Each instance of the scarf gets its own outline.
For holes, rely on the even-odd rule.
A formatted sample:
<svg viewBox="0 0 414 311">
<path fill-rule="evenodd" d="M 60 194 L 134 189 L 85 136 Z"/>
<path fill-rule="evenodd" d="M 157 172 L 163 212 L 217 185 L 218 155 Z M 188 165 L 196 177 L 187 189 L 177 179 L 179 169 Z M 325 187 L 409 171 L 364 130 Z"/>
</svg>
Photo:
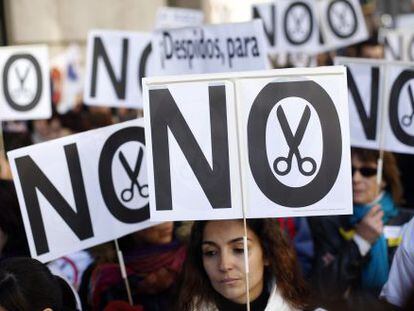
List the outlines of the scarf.
<svg viewBox="0 0 414 311">
<path fill-rule="evenodd" d="M 364 264 L 362 271 L 362 288 L 382 288 L 388 278 L 389 269 L 388 254 L 387 241 L 382 233 L 377 240 L 372 246 L 370 252 L 370 258 L 368 262 Z M 382 221 L 385 225 L 389 220 L 397 215 L 398 211 L 394 204 L 392 196 L 387 192 L 381 194 L 378 201 L 376 200 L 374 204 L 369 204 L 365 205 L 357 204 L 354 205 L 354 213 L 351 217 L 351 225 L 354 225 L 361 221 L 362 219 L 374 205 L 379 204 L 384 214 Z"/>
<path fill-rule="evenodd" d="M 143 247 L 124 254 L 127 276 L 130 282 L 132 295 L 151 295 L 163 292 L 171 287 L 176 280 L 181 268 L 186 255 L 186 249 L 181 243 L 176 240 L 168 244 L 162 245 L 147 245 Z M 91 287 L 93 304 L 98 310 L 101 303 L 102 296 L 116 286 L 124 287 L 119 265 L 114 263 L 99 264 L 93 271 L 91 279 Z"/>
</svg>

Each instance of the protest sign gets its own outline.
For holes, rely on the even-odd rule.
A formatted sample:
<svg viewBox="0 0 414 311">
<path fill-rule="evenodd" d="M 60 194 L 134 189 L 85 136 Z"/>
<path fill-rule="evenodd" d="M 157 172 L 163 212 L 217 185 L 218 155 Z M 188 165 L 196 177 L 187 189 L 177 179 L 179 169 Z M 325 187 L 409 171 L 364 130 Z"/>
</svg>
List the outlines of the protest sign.
<svg viewBox="0 0 414 311">
<path fill-rule="evenodd" d="M 48 59 L 48 51 L 46 46 L 13 46 L 9 47 L 0 47 L 0 83 L 1 87 L 0 96 L 0 120 L 19 120 L 42 119 L 49 119 L 52 113 L 50 94 L 50 83 Z"/>
<path fill-rule="evenodd" d="M 384 55 L 385 59 L 389 60 L 404 61 L 414 61 L 414 31 L 408 28 L 406 29 L 396 29 L 394 30 L 382 28 L 379 33 L 379 41 L 384 44 Z"/>
<path fill-rule="evenodd" d="M 294 0 L 290 1 L 282 1 L 256 4 L 252 6 L 253 18 L 262 18 L 266 40 L 268 46 L 269 52 L 273 54 L 279 53 L 305 51 L 310 54 L 315 54 L 320 50 L 319 43 L 319 30 L 316 13 L 316 7 L 314 1 L 302 0 Z"/>
<path fill-rule="evenodd" d="M 153 56 L 154 61 L 152 65 L 157 75 L 185 74 L 196 73 L 208 73 L 247 70 L 256 70 L 269 68 L 262 24 L 259 20 L 253 22 L 213 25 L 207 25 L 200 27 L 189 27 L 185 28 L 164 30 L 155 32 L 152 40 Z"/>
<path fill-rule="evenodd" d="M 321 0 L 317 2 L 320 14 L 320 23 L 325 49 L 330 50 L 341 48 L 366 40 L 368 37 L 368 33 L 360 2 L 357 0 Z"/>
<path fill-rule="evenodd" d="M 148 67 L 148 58 L 151 51 L 151 35 L 147 33 L 116 31 L 95 30 L 88 34 L 85 85 L 83 98 L 85 103 L 89 105 L 95 105 L 116 107 L 142 108 L 142 103 L 141 78 L 146 75 Z"/>
<path fill-rule="evenodd" d="M 381 149 L 394 152 L 405 153 L 414 153 L 414 129 L 412 122 L 414 107 L 414 65 L 409 63 L 367 59 L 336 57 L 334 63 L 346 65 L 348 73 L 349 100 L 350 104 L 351 144 L 353 146 L 371 149 Z"/>
<path fill-rule="evenodd" d="M 149 220 L 148 192 L 146 170 L 146 155 L 144 143 L 144 132 L 142 120 L 134 120 L 38 144 L 8 152 L 10 162 L 32 257 L 46 262 L 70 253 L 102 243 L 150 226 Z"/>
<path fill-rule="evenodd" d="M 352 212 L 346 76 L 345 67 L 325 67 L 316 69 L 303 68 L 244 73 L 146 78 L 143 83 L 146 136 L 148 155 L 148 180 L 150 192 L 151 220 L 178 220 L 240 218 L 244 215 L 250 218 L 344 214 Z"/>
<path fill-rule="evenodd" d="M 259 18 L 263 20 L 264 29 L 265 35 L 269 50 L 273 54 L 302 51 L 310 55 L 330 50 L 333 50 L 365 40 L 368 36 L 366 24 L 362 12 L 361 6 L 357 0 L 324 0 L 318 1 L 296 0 L 285 0 L 253 5 L 252 8 L 252 14 L 253 18 Z"/>
<path fill-rule="evenodd" d="M 157 10 L 155 29 L 171 28 L 175 28 L 191 26 L 201 26 L 204 19 L 204 13 L 200 10 L 184 8 L 162 7 Z"/>
</svg>

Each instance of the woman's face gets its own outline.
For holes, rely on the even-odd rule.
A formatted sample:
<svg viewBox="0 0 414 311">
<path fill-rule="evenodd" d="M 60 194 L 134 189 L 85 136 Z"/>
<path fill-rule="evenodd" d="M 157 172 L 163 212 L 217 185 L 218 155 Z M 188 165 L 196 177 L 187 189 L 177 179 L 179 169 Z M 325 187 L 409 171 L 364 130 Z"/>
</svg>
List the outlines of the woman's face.
<svg viewBox="0 0 414 311">
<path fill-rule="evenodd" d="M 377 166 L 376 162 L 369 162 L 361 161 L 357 155 L 352 155 L 352 160 L 353 174 L 352 178 L 353 186 L 353 200 L 354 204 L 367 204 L 373 202 L 376 198 L 378 194 L 376 177 L 377 179 Z"/>
<path fill-rule="evenodd" d="M 204 268 L 214 289 L 224 297 L 238 304 L 246 303 L 245 270 L 243 240 L 244 231 L 242 222 L 238 220 L 226 220 L 224 221 L 209 221 L 204 228 L 202 243 L 202 255 Z M 263 251 L 257 235 L 248 228 L 247 232 L 249 263 L 249 279 L 250 299 L 254 300 L 260 295 L 263 289 L 263 280 L 265 261 Z"/>
</svg>

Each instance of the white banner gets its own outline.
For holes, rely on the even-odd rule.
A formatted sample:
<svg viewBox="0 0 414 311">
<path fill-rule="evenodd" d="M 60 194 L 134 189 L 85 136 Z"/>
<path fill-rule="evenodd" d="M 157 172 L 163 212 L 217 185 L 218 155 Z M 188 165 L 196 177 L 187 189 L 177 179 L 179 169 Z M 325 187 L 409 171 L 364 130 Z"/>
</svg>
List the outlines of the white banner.
<svg viewBox="0 0 414 311">
<path fill-rule="evenodd" d="M 252 17 L 262 19 L 264 27 L 265 37 L 268 44 L 269 51 L 273 54 L 296 52 L 300 51 L 312 55 L 326 51 L 333 50 L 346 46 L 360 42 L 368 38 L 368 32 L 360 4 L 357 0 L 322 0 L 318 1 L 300 0 L 286 0 L 252 5 Z"/>
<path fill-rule="evenodd" d="M 144 143 L 143 120 L 134 120 L 118 124 L 11 151 L 8 154 L 32 257 L 36 258 L 44 262 L 114 239 L 154 224 L 149 222 L 148 191 L 146 169 L 146 155 Z"/>
<path fill-rule="evenodd" d="M 269 63 L 267 57 L 267 49 L 265 43 L 262 22 L 257 20 L 252 22 L 214 25 L 206 25 L 202 27 L 190 27 L 178 29 L 169 29 L 155 32 L 152 41 L 154 64 L 155 72 L 160 75 L 225 72 L 247 70 L 252 70 L 269 69 Z"/>
<path fill-rule="evenodd" d="M 50 118 L 52 114 L 50 90 L 50 82 L 48 56 L 48 50 L 46 46 L 15 46 L 11 47 L 0 47 L 0 83 L 1 87 L 0 96 L 0 120 L 17 120 L 46 119 Z"/>
<path fill-rule="evenodd" d="M 414 61 L 414 31 L 411 29 L 398 29 L 394 30 L 381 28 L 379 34 L 379 39 L 384 45 L 384 55 L 385 59 L 389 60 L 402 61 L 407 61 L 411 62 Z"/>
<path fill-rule="evenodd" d="M 147 148 L 148 152 L 148 180 L 150 191 L 151 220 L 179 220 L 241 218 L 243 214 L 243 204 L 248 218 L 346 214 L 352 212 L 352 201 L 346 73 L 343 66 L 308 69 L 292 69 L 226 74 L 182 76 L 144 79 L 144 104 Z"/>
<path fill-rule="evenodd" d="M 317 2 L 319 7 L 318 12 L 320 12 L 320 22 L 324 45 L 326 50 L 332 50 L 347 46 L 366 40 L 369 35 L 359 0 L 321 0 Z"/>
<path fill-rule="evenodd" d="M 389 151 L 403 153 L 414 153 L 414 126 L 412 121 L 414 113 L 414 64 L 408 63 L 355 58 L 348 58 L 336 57 L 334 63 L 344 65 L 348 68 L 348 80 L 350 109 L 351 139 L 351 145 L 353 146 L 371 149 L 383 149 Z"/>
<path fill-rule="evenodd" d="M 151 35 L 147 33 L 116 31 L 95 30 L 88 33 L 85 85 L 83 98 L 85 103 L 89 105 L 94 105 L 114 107 L 142 108 L 142 103 L 141 78 L 147 75 L 149 57 L 151 50 Z"/>
<path fill-rule="evenodd" d="M 157 11 L 155 29 L 170 28 L 175 28 L 193 26 L 201 26 L 203 22 L 204 18 L 204 13 L 200 10 L 183 8 L 167 7 L 160 7 Z"/>
</svg>

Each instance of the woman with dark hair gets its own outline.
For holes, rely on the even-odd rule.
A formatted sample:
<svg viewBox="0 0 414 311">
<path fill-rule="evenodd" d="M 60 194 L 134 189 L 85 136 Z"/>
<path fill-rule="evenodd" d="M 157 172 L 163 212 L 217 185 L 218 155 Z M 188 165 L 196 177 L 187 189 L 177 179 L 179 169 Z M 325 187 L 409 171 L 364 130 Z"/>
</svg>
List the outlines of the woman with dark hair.
<svg viewBox="0 0 414 311">
<path fill-rule="evenodd" d="M 14 257 L 0 261 L 0 310 L 13 311 L 41 311 L 45 310 L 52 311 L 76 310 L 76 299 L 69 286 L 64 280 L 52 274 L 45 265 L 35 259 L 23 257 Z"/>
<path fill-rule="evenodd" d="M 316 257 L 314 268 L 314 284 L 317 289 L 322 300 L 329 307 L 331 303 L 337 305 L 342 299 L 350 304 L 349 309 L 357 310 L 367 308 L 370 303 L 376 305 L 378 295 L 382 287 L 387 280 L 391 261 L 399 240 L 399 236 L 384 234 L 384 225 L 398 226 L 408 221 L 410 216 L 397 208 L 396 204 L 401 203 L 402 191 L 399 172 L 394 156 L 390 153 L 384 151 L 383 164 L 383 173 L 381 183 L 377 183 L 377 164 L 379 156 L 379 151 L 356 148 L 352 148 L 351 152 L 352 168 L 353 206 L 353 216 L 315 217 L 309 219 L 314 238 Z M 346 309 L 347 304 L 342 304 L 342 308 Z"/>
<path fill-rule="evenodd" d="M 176 309 L 182 311 L 205 310 L 246 310 L 247 295 L 245 282 L 244 253 L 243 241 L 244 229 L 242 220 L 222 220 L 220 221 L 210 221 L 196 222 L 193 226 L 183 273 L 178 294 Z M 269 219 L 247 220 L 247 240 L 249 264 L 249 290 L 251 310 L 297 310 L 309 307 L 309 293 L 301 275 L 299 266 L 293 249 L 280 231 L 278 221 Z"/>
</svg>

